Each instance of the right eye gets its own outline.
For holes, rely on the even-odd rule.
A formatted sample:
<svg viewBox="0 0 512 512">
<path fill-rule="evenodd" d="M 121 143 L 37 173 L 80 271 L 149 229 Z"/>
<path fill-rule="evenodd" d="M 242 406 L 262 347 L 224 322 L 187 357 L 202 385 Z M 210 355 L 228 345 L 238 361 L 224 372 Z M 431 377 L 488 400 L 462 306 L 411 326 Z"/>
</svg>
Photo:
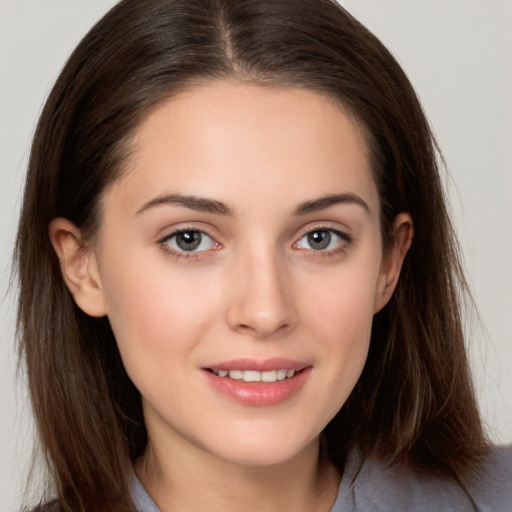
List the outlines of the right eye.
<svg viewBox="0 0 512 512">
<path fill-rule="evenodd" d="M 175 252 L 181 253 L 202 252 L 213 248 L 216 246 L 216 242 L 207 234 L 197 229 L 188 229 L 174 232 L 168 237 L 161 241 L 162 243 Z"/>
</svg>

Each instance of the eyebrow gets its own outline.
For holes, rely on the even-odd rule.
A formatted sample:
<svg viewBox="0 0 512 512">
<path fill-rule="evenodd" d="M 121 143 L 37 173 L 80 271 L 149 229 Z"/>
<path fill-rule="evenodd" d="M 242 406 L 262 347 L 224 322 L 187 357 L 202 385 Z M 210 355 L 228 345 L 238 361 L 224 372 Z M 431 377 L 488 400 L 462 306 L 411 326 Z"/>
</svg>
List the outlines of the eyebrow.
<svg viewBox="0 0 512 512">
<path fill-rule="evenodd" d="M 162 205 L 176 205 L 185 207 L 197 211 L 225 215 L 234 216 L 234 211 L 229 206 L 222 202 L 211 199 L 192 196 L 187 196 L 179 194 L 167 194 L 156 197 L 144 204 L 137 212 L 138 215 L 146 211 Z"/>
<path fill-rule="evenodd" d="M 229 216 L 235 216 L 234 210 L 226 204 L 217 200 L 193 196 L 177 194 L 164 194 L 148 201 L 137 211 L 137 215 L 162 205 L 173 205 L 182 206 L 197 211 Z M 355 204 L 361 206 L 366 212 L 370 213 L 370 209 L 367 203 L 359 196 L 353 193 L 343 193 L 326 196 L 301 203 L 294 211 L 294 216 L 299 216 L 324 210 L 332 206 L 339 204 Z"/>
<path fill-rule="evenodd" d="M 339 194 L 330 195 L 313 200 L 301 203 L 295 210 L 294 215 L 298 216 L 320 211 L 324 210 L 332 206 L 339 204 L 355 204 L 361 206 L 368 214 L 371 211 L 367 203 L 359 196 L 353 193 L 343 193 Z"/>
</svg>

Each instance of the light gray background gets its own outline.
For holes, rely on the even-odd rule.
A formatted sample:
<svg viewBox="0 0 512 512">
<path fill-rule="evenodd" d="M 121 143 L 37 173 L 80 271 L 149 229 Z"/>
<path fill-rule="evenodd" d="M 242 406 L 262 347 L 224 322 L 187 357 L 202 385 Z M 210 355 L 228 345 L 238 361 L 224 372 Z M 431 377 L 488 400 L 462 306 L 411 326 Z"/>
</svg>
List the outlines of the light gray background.
<svg viewBox="0 0 512 512">
<path fill-rule="evenodd" d="M 512 443 L 512 342 L 512 259 L 512 2 L 508 0 L 341 0 L 342 4 L 381 38 L 402 64 L 419 93 L 444 153 L 450 171 L 449 188 L 456 222 L 462 242 L 469 279 L 485 328 L 468 324 L 471 354 L 480 402 L 493 440 L 502 443 Z M 0 511 L 19 511 L 22 483 L 26 474 L 32 442 L 32 431 L 22 379 L 15 380 L 14 317 L 14 296 L 6 293 L 16 220 L 30 140 L 40 108 L 67 55 L 89 28 L 115 1 L 109 0 L 0 0 L 0 358 Z"/>
</svg>

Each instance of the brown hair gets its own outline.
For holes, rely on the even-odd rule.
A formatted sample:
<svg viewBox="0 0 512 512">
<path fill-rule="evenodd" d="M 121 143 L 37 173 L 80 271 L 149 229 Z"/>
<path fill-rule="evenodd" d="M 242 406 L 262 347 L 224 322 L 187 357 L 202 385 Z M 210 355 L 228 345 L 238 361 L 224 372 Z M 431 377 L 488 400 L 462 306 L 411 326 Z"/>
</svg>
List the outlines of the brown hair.
<svg viewBox="0 0 512 512">
<path fill-rule="evenodd" d="M 462 331 L 460 302 L 466 288 L 438 171 L 438 150 L 416 95 L 399 65 L 379 40 L 336 3 L 329 0 L 123 0 L 95 25 L 69 58 L 44 107 L 33 141 L 16 248 L 16 261 L 20 284 L 18 330 L 21 354 L 27 366 L 30 390 L 41 443 L 63 511 L 107 511 L 130 510 L 128 474 L 130 466 L 145 450 L 147 440 L 139 393 L 126 374 L 107 318 L 92 318 L 83 313 L 75 304 L 62 279 L 58 260 L 49 242 L 48 223 L 57 216 L 69 219 L 89 238 L 98 227 L 101 192 L 121 174 L 133 131 L 151 108 L 195 81 L 228 78 L 279 87 L 301 87 L 324 93 L 339 100 L 365 129 L 382 208 L 382 233 L 385 243 L 391 241 L 393 221 L 399 212 L 410 212 L 416 233 L 391 302 L 375 316 L 369 354 L 365 368 L 351 396 L 323 433 L 324 454 L 341 469 L 348 449 L 358 444 L 366 455 L 373 453 L 390 462 L 400 460 L 459 479 L 474 468 L 486 445 L 469 374 Z"/>
</svg>

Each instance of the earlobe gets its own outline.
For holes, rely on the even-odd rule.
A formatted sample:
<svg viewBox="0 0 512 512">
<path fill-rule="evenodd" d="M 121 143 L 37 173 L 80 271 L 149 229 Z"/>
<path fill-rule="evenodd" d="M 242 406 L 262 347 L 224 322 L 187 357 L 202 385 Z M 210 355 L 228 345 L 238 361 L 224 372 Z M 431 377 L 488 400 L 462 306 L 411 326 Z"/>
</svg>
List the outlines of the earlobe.
<svg viewBox="0 0 512 512">
<path fill-rule="evenodd" d="M 87 314 L 94 317 L 101 317 L 107 315 L 107 310 L 95 255 L 83 242 L 79 229 L 71 222 L 63 218 L 56 218 L 49 224 L 49 236 L 53 247 L 59 259 L 63 278 L 77 305 Z"/>
<path fill-rule="evenodd" d="M 413 223 L 410 214 L 406 213 L 400 213 L 396 218 L 394 224 L 394 236 L 393 243 L 384 256 L 381 266 L 378 283 L 377 282 L 374 310 L 375 314 L 384 307 L 390 299 L 397 285 L 403 262 L 412 242 L 413 236 Z"/>
</svg>

